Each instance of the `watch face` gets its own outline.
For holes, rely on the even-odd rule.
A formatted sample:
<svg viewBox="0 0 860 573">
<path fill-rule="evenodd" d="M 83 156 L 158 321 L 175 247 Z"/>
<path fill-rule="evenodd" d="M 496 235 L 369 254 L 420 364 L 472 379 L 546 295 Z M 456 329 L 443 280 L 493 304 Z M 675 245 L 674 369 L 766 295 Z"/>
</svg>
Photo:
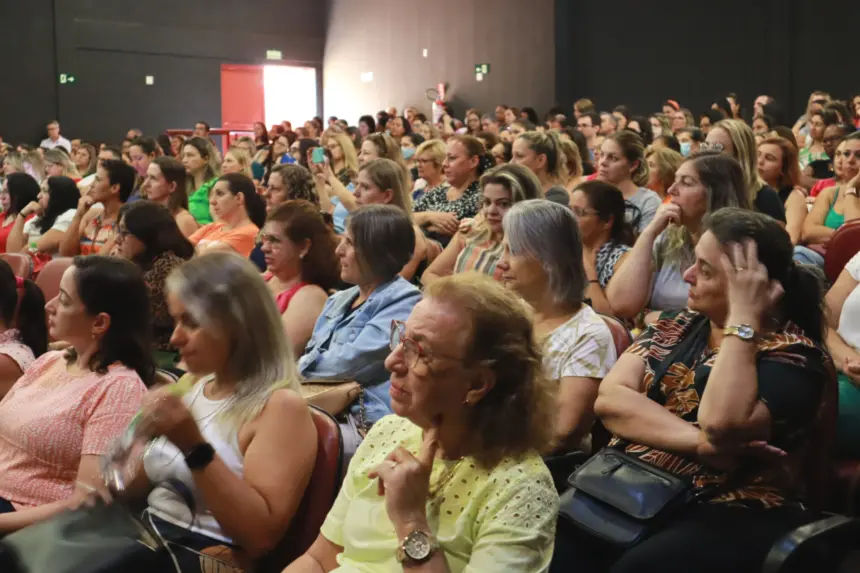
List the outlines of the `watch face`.
<svg viewBox="0 0 860 573">
<path fill-rule="evenodd" d="M 405 554 L 412 560 L 419 561 L 426 559 L 432 550 L 431 541 L 428 535 L 419 531 L 410 534 L 405 541 L 403 549 Z"/>
<path fill-rule="evenodd" d="M 746 340 L 751 340 L 755 335 L 754 331 L 750 326 L 746 325 L 739 325 L 737 328 L 738 336 Z"/>
</svg>

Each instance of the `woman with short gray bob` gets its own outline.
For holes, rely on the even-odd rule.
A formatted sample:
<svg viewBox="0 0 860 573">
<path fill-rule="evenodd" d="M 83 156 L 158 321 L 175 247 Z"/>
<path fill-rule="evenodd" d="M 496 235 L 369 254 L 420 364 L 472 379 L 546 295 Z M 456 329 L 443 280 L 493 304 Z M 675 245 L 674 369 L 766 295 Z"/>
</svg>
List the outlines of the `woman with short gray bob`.
<svg viewBox="0 0 860 573">
<path fill-rule="evenodd" d="M 341 279 L 354 286 L 331 296 L 325 304 L 303 355 L 299 360 L 299 370 L 305 378 L 351 381 L 355 383 L 343 401 L 347 410 L 329 413 L 343 415 L 341 424 L 345 454 L 348 459 L 356 450 L 368 428 L 379 419 L 391 413 L 388 393 L 389 375 L 383 363 L 389 352 L 391 320 L 405 321 L 421 297 L 420 290 L 397 274 L 412 257 L 415 247 L 415 235 L 412 222 L 402 208 L 387 204 L 371 204 L 359 208 L 347 218 L 346 231 L 336 251 L 341 263 Z"/>
<path fill-rule="evenodd" d="M 174 270 L 167 279 L 168 308 L 176 324 L 170 343 L 179 350 L 188 372 L 175 386 L 145 396 L 139 429 L 142 434 L 156 439 L 147 446 L 141 471 L 128 493 L 149 491 L 147 513 L 154 526 L 166 538 L 198 551 L 214 546 L 235 545 L 252 558 L 263 556 L 283 537 L 303 497 L 314 466 L 317 438 L 310 412 L 299 392 L 299 377 L 274 299 L 258 271 L 250 262 L 234 253 L 214 252 L 193 259 Z M 190 551 L 175 551 L 183 571 L 199 571 L 199 556 Z M 158 486 L 171 480 L 180 480 L 195 498 L 194 512 L 172 486 Z M 188 387 L 183 396 L 175 390 Z"/>
<path fill-rule="evenodd" d="M 514 290 L 532 307 L 535 333 L 543 352 L 543 365 L 547 376 L 558 382 L 558 407 L 555 429 L 554 449 L 558 453 L 581 449 L 594 421 L 594 406 L 600 381 L 609 371 L 617 358 L 611 332 L 600 316 L 583 302 L 586 280 L 582 259 L 581 239 L 575 217 L 569 208 L 546 200 L 535 199 L 516 203 L 504 217 L 505 252 L 499 264 L 506 287 Z"/>
</svg>

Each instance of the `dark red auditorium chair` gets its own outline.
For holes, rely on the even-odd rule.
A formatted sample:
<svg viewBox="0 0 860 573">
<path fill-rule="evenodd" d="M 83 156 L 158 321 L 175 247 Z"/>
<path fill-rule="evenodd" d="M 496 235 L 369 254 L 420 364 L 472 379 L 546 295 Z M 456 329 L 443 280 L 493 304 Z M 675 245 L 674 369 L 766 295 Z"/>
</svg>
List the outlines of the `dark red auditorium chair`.
<svg viewBox="0 0 860 573">
<path fill-rule="evenodd" d="M 860 220 L 855 220 L 843 224 L 834 234 L 828 243 L 825 257 L 824 270 L 826 277 L 831 283 L 835 282 L 841 272 L 852 257 L 860 251 Z"/>
<path fill-rule="evenodd" d="M 28 255 L 21 253 L 1 253 L 0 258 L 8 263 L 16 277 L 20 277 L 24 279 L 29 279 L 31 275 L 31 260 Z"/>
</svg>

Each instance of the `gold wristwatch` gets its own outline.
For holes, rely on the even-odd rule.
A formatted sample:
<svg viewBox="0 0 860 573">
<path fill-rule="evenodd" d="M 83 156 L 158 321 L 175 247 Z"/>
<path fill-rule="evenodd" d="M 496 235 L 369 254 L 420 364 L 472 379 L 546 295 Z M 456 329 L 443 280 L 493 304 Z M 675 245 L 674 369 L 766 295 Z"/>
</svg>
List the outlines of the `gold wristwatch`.
<svg viewBox="0 0 860 573">
<path fill-rule="evenodd" d="M 732 325 L 726 326 L 723 330 L 723 334 L 726 336 L 736 336 L 742 340 L 747 341 L 755 341 L 758 335 L 750 325 L 746 324 L 738 324 L 736 325 Z"/>
<path fill-rule="evenodd" d="M 440 546 L 437 539 L 431 534 L 422 530 L 417 530 L 408 534 L 402 541 L 396 551 L 396 557 L 399 563 L 414 564 L 420 564 L 429 561 Z"/>
</svg>

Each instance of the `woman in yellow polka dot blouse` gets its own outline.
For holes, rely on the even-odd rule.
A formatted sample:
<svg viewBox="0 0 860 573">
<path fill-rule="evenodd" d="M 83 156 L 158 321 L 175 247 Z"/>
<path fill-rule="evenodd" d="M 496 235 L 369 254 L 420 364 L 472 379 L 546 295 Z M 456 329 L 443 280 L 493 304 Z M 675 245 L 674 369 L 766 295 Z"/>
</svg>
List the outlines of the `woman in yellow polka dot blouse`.
<svg viewBox="0 0 860 573">
<path fill-rule="evenodd" d="M 542 374 L 540 355 L 525 307 L 514 295 L 485 275 L 466 273 L 443 278 L 428 287 L 406 323 L 393 322 L 391 332 L 392 351 L 385 363 L 391 374 L 390 398 L 394 414 L 376 422 L 354 457 L 340 493 L 314 545 L 284 573 L 350 572 L 471 573 L 495 571 L 531 573 L 547 571 L 552 556 L 558 498 L 540 452 L 551 442 L 553 409 L 551 386 Z"/>
</svg>

